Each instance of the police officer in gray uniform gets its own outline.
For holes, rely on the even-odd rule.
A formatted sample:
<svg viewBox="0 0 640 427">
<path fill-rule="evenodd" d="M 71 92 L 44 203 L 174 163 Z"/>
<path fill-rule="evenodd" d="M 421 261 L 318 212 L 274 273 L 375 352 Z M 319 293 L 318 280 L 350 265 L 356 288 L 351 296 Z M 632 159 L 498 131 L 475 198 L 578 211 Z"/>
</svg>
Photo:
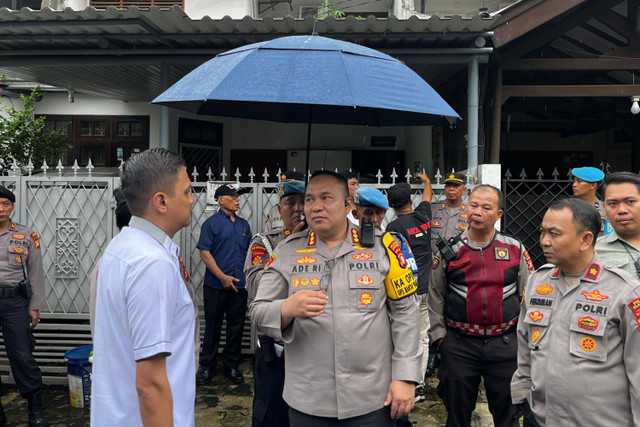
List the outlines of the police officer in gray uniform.
<svg viewBox="0 0 640 427">
<path fill-rule="evenodd" d="M 466 177 L 461 173 L 453 173 L 444 178 L 446 199 L 443 201 L 431 203 L 432 216 L 431 225 L 431 246 L 433 255 L 437 254 L 438 250 L 436 243 L 438 238 L 448 239 L 458 235 L 467 229 L 467 205 L 463 197 L 466 193 L 467 189 L 465 185 Z"/>
<path fill-rule="evenodd" d="M 42 408 L 42 397 L 41 393 L 42 379 L 41 372 L 32 354 L 36 343 L 31 330 L 36 327 L 39 319 L 39 310 L 45 306 L 44 276 L 40 243 L 37 233 L 26 226 L 13 222 L 10 217 L 16 200 L 15 195 L 5 187 L 0 187 L 0 323 L 12 372 L 21 395 L 27 398 L 28 408 L 29 426 L 48 426 Z M 0 404 L 0 425 L 5 425 L 8 421 Z"/>
<path fill-rule="evenodd" d="M 268 233 L 274 230 L 283 228 L 284 224 L 279 211 L 278 204 L 272 207 L 267 215 L 264 226 L 264 233 Z M 295 180 L 304 182 L 304 176 L 301 172 L 293 171 L 288 171 L 281 174 L 279 178 L 280 179 L 280 183 L 285 182 L 289 182 Z"/>
<path fill-rule="evenodd" d="M 564 199 L 553 203 L 543 218 L 540 242 L 548 262 L 529 277 L 518 324 L 518 366 L 511 383 L 512 403 L 521 405 L 525 415 L 524 426 L 640 426 L 640 367 L 637 356 L 640 352 L 640 283 L 623 270 L 601 263 L 594 251 L 594 243 L 600 228 L 600 217 L 590 204 L 580 199 Z"/>
<path fill-rule="evenodd" d="M 597 188 L 598 184 L 605 176 L 604 172 L 594 167 L 580 167 L 571 169 L 571 173 L 573 176 L 573 181 L 572 188 L 574 196 L 587 202 L 593 206 L 599 213 L 601 221 L 601 229 L 600 234 L 603 234 L 607 219 L 604 204 L 604 202 L 597 197 Z"/>
<path fill-rule="evenodd" d="M 288 417 L 288 407 L 282 398 L 282 393 L 284 385 L 284 363 L 283 344 L 266 335 L 258 333 L 258 348 L 255 354 L 253 370 L 254 378 L 254 391 L 252 427 L 277 427 L 289 424 Z M 251 242 L 245 261 L 244 270 L 249 301 L 255 298 L 265 265 L 279 243 L 291 235 L 301 230 L 305 224 L 302 218 L 304 210 L 304 196 L 305 182 L 298 180 L 280 182 L 277 187 L 280 200 L 278 206 L 278 216 L 282 218 L 284 227 L 256 235 Z"/>
<path fill-rule="evenodd" d="M 266 266 L 251 311 L 251 319 L 261 331 L 285 343 L 286 371 L 283 397 L 290 407 L 290 426 L 334 426 L 348 420 L 350 426 L 392 426 L 395 419 L 403 417 L 413 408 L 415 384 L 421 380 L 420 369 L 422 350 L 419 340 L 419 315 L 415 297 L 416 282 L 405 258 L 411 254 L 391 234 L 375 231 L 371 247 L 357 227 L 350 225 L 346 217 L 351 205 L 346 184 L 341 175 L 320 170 L 313 175 L 305 191 L 305 213 L 310 229 L 292 235 L 277 247 Z"/>
</svg>

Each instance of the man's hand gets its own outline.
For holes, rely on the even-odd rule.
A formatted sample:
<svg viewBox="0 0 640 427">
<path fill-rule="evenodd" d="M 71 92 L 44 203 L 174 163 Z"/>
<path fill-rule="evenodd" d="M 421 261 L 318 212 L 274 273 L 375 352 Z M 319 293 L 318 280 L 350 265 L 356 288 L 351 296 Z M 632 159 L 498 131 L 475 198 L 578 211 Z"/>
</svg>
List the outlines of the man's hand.
<svg viewBox="0 0 640 427">
<path fill-rule="evenodd" d="M 294 318 L 314 317 L 318 316 L 322 313 L 325 306 L 328 301 L 328 297 L 323 293 L 319 291 L 302 290 L 295 293 L 284 300 L 281 306 L 281 328 L 284 329 L 289 325 Z"/>
<path fill-rule="evenodd" d="M 240 280 L 239 279 L 232 276 L 224 275 L 220 280 L 222 285 L 225 290 L 232 290 L 237 293 L 238 293 L 238 289 L 234 286 L 234 282 L 239 282 Z"/>
<path fill-rule="evenodd" d="M 33 329 L 37 326 L 39 319 L 39 310 L 29 310 L 28 313 L 31 320 L 31 324 L 30 322 L 31 329 Z"/>
<path fill-rule="evenodd" d="M 426 173 L 418 173 L 414 175 L 418 179 L 424 184 L 424 187 L 422 201 L 424 201 L 431 202 L 432 198 L 432 188 L 430 180 Z"/>
<path fill-rule="evenodd" d="M 418 179 L 423 183 L 431 182 L 427 175 L 426 173 L 416 173 L 415 176 Z"/>
<path fill-rule="evenodd" d="M 392 419 L 399 419 L 407 415 L 413 409 L 415 402 L 415 386 L 404 381 L 394 380 L 389 386 L 387 396 L 384 405 L 385 407 L 391 405 L 390 415 Z"/>
<path fill-rule="evenodd" d="M 292 233 L 293 234 L 298 232 L 302 229 L 305 224 L 305 222 L 303 221 L 301 221 L 293 228 Z"/>
</svg>

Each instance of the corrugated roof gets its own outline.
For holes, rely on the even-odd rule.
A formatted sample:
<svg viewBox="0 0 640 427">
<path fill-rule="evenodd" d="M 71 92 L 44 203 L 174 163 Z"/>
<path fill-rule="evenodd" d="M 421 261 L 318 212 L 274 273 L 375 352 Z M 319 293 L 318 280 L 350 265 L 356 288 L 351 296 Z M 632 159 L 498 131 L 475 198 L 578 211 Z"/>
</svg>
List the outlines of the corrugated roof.
<svg viewBox="0 0 640 427">
<path fill-rule="evenodd" d="M 92 7 L 77 12 L 69 8 L 62 11 L 56 11 L 46 8 L 40 11 L 0 9 L 0 73 L 13 78 L 72 88 L 76 91 L 128 100 L 149 100 L 161 92 L 159 73 L 160 63 L 170 64 L 169 84 L 217 53 L 250 43 L 294 34 L 311 34 L 314 29 L 314 18 L 295 19 L 290 17 L 255 19 L 248 17 L 241 19 L 213 19 L 206 17 L 196 20 L 191 19 L 181 8 L 175 6 L 169 9 L 131 7 L 126 9 L 110 7 L 105 10 L 98 10 Z M 337 19 L 330 17 L 315 23 L 315 29 L 319 34 L 361 44 L 393 54 L 426 49 L 457 49 L 471 46 L 474 39 L 488 30 L 494 20 L 477 16 L 472 19 L 453 18 L 440 20 L 436 15 L 424 20 L 414 16 L 406 20 L 369 17 L 365 19 Z M 438 72 L 445 72 L 450 65 L 440 67 Z"/>
</svg>

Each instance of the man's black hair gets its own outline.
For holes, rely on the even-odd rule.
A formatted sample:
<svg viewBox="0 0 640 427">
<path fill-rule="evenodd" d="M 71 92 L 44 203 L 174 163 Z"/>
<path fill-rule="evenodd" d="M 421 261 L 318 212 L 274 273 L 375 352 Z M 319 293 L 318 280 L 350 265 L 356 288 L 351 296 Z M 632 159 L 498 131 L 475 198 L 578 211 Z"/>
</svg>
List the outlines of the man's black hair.
<svg viewBox="0 0 640 427">
<path fill-rule="evenodd" d="M 173 196 L 180 169 L 186 167 L 183 159 L 178 155 L 168 150 L 161 148 L 153 148 L 144 151 L 132 157 L 125 162 L 121 183 L 121 187 L 126 199 L 128 207 L 132 214 L 139 215 L 143 214 L 150 199 L 156 192 L 164 192 Z"/>
<path fill-rule="evenodd" d="M 349 192 L 348 185 L 347 181 L 342 174 L 330 171 L 324 170 L 318 170 L 313 172 L 309 181 L 309 183 L 315 178 L 319 176 L 324 176 L 322 175 L 330 176 L 334 178 L 339 182 L 345 193 L 345 197 L 349 197 Z"/>
<path fill-rule="evenodd" d="M 132 215 L 129 209 L 123 192 L 121 188 L 114 189 L 113 195 L 116 201 L 116 207 L 115 212 L 116 224 L 119 230 L 122 230 L 123 227 L 128 226 Z"/>
<path fill-rule="evenodd" d="M 572 220 L 579 232 L 590 231 L 594 237 L 591 245 L 595 247 L 597 237 L 601 228 L 601 220 L 600 215 L 593 205 L 590 204 L 581 199 L 575 198 L 567 198 L 554 201 L 549 207 L 549 210 L 558 211 L 567 208 L 572 212 Z"/>
<path fill-rule="evenodd" d="M 483 191 L 490 190 L 494 192 L 498 197 L 498 210 L 502 209 L 504 197 L 502 191 L 498 188 L 494 186 L 487 184 L 482 184 L 477 186 L 472 190 L 470 194 L 472 194 L 477 191 Z"/>
<path fill-rule="evenodd" d="M 357 179 L 359 179 L 358 178 L 357 174 L 351 171 L 342 171 L 344 172 L 340 172 L 340 175 L 347 181 L 354 178 Z"/>
<path fill-rule="evenodd" d="M 613 184 L 630 183 L 635 185 L 640 193 L 640 175 L 630 172 L 624 171 L 619 172 L 615 172 L 608 175 L 604 178 L 603 187 L 603 194 L 607 195 L 606 194 L 606 189 L 608 185 Z"/>
</svg>

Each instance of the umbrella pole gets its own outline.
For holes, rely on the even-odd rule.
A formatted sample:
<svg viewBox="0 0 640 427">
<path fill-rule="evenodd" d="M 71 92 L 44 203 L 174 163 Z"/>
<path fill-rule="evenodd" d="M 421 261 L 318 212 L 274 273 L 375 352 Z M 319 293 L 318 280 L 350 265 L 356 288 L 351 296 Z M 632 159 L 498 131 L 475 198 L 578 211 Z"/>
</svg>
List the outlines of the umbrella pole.
<svg viewBox="0 0 640 427">
<path fill-rule="evenodd" d="M 311 138 L 312 122 L 312 106 L 310 106 L 309 111 L 309 115 L 307 135 L 306 161 L 305 170 L 304 172 L 305 176 L 305 182 L 307 182 L 309 177 L 310 157 Z"/>
</svg>

